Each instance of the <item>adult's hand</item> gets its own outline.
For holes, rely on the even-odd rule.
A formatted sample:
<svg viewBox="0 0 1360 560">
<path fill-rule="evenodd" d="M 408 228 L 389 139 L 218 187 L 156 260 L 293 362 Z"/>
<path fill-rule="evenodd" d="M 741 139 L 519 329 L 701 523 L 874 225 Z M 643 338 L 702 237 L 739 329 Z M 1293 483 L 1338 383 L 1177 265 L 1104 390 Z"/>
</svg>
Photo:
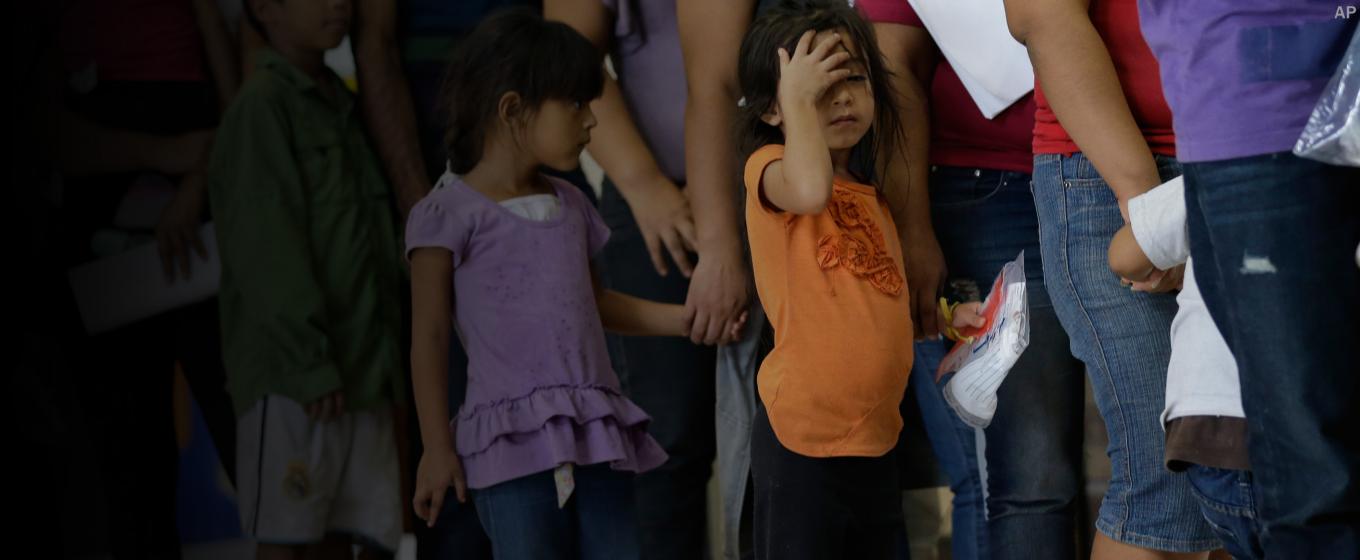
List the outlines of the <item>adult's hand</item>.
<svg viewBox="0 0 1360 560">
<path fill-rule="evenodd" d="M 685 305 L 685 318 L 690 327 L 690 340 L 697 344 L 715 344 L 722 338 L 726 325 L 744 311 L 748 300 L 748 274 L 740 252 L 735 245 L 701 254 L 692 278 Z"/>
<path fill-rule="evenodd" d="M 937 303 L 947 277 L 947 270 L 942 251 L 933 232 L 928 229 L 918 228 L 914 231 L 909 231 L 904 241 L 904 257 L 911 307 L 911 317 L 914 327 L 916 339 L 937 338 L 944 325 Z"/>
<path fill-rule="evenodd" d="M 638 185 L 628 191 L 634 194 L 627 201 L 644 240 L 654 268 L 659 275 L 665 276 L 670 272 L 664 255 L 669 254 L 679 271 L 687 278 L 692 277 L 694 270 L 688 254 L 696 249 L 696 231 L 688 200 L 676 185 L 663 175 L 658 174 L 645 185 Z"/>
<path fill-rule="evenodd" d="M 181 180 L 181 184 L 173 199 L 163 211 L 155 230 L 158 244 L 158 250 L 166 279 L 172 282 L 176 279 L 175 269 L 177 263 L 182 278 L 187 279 L 191 276 L 191 250 L 201 259 L 207 259 L 207 250 L 198 233 L 206 201 L 204 177 L 201 173 L 195 171 L 188 174 Z"/>
</svg>

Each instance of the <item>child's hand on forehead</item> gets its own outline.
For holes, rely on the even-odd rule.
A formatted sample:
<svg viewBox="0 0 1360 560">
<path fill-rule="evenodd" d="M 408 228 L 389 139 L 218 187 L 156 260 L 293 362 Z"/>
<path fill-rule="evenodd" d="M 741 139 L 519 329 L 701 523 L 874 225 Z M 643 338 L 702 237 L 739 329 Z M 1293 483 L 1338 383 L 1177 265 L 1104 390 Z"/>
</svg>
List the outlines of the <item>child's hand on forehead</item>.
<svg viewBox="0 0 1360 560">
<path fill-rule="evenodd" d="M 828 30 L 819 33 L 809 29 L 800 38 L 792 55 L 784 48 L 778 49 L 781 69 L 778 96 L 781 107 L 802 103 L 815 105 L 824 93 L 832 86 L 851 75 L 851 70 L 843 67 L 852 56 L 842 43 L 838 32 Z"/>
</svg>

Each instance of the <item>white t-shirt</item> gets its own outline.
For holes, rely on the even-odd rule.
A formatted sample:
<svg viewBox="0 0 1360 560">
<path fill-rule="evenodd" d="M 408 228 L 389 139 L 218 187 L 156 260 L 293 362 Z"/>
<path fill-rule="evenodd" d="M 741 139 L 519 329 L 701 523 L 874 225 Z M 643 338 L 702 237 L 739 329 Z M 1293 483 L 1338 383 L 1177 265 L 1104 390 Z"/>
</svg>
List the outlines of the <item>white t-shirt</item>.
<svg viewBox="0 0 1360 560">
<path fill-rule="evenodd" d="M 1210 315 L 1198 289 L 1190 259 L 1183 180 L 1178 177 L 1129 201 L 1129 214 L 1134 238 L 1152 263 L 1161 270 L 1186 263 L 1183 287 L 1177 298 L 1179 308 L 1171 326 L 1171 355 L 1166 384 L 1166 406 L 1161 418 L 1163 425 L 1173 419 L 1186 416 L 1221 416 L 1244 417 L 1238 373 L 1234 358 Z"/>
<path fill-rule="evenodd" d="M 508 199 L 499 203 L 506 209 L 519 216 L 532 221 L 548 221 L 556 218 L 560 212 L 560 206 L 557 197 L 551 194 L 539 194 Z"/>
</svg>

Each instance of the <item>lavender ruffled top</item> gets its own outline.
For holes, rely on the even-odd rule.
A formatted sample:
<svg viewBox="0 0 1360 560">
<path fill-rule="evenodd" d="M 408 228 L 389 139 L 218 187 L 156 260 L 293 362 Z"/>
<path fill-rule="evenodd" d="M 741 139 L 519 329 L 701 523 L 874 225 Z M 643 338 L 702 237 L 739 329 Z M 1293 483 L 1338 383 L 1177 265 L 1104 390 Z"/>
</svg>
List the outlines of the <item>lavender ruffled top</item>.
<svg viewBox="0 0 1360 560">
<path fill-rule="evenodd" d="M 650 417 L 620 393 L 619 382 L 610 365 L 591 280 L 589 261 L 604 245 L 610 232 L 584 194 L 566 182 L 550 177 L 562 210 L 556 218 L 540 222 L 524 219 L 492 201 L 448 173 L 425 198 L 412 209 L 406 229 L 407 252 L 420 247 L 440 247 L 452 252 L 455 321 L 469 359 L 467 397 L 451 424 L 470 488 L 481 488 L 551 469 L 564 462 L 586 465 L 607 462 L 616 470 L 642 472 L 661 465 L 668 456 L 646 432 Z"/>
</svg>

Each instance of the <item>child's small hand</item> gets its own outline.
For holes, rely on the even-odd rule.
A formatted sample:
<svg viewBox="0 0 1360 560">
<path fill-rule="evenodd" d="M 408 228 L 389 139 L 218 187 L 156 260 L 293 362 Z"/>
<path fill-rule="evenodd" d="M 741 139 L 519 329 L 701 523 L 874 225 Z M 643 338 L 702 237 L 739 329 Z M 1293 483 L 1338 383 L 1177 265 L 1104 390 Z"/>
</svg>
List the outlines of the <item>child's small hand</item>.
<svg viewBox="0 0 1360 560">
<path fill-rule="evenodd" d="M 954 307 L 951 326 L 956 329 L 962 329 L 966 327 L 981 328 L 986 325 L 986 320 L 984 316 L 980 314 L 981 302 L 969 302 L 967 303 L 962 303 Z"/>
<path fill-rule="evenodd" d="M 779 48 L 780 74 L 778 94 L 781 110 L 786 110 L 786 104 L 803 102 L 815 104 L 831 86 L 848 77 L 852 72 L 848 69 L 839 67 L 852 57 L 843 47 L 837 52 L 832 52 L 841 46 L 840 35 L 835 32 L 822 32 L 820 41 L 813 48 L 813 41 L 819 34 L 813 30 L 808 30 L 801 37 L 792 55 L 783 48 Z"/>
<path fill-rule="evenodd" d="M 465 503 L 467 499 L 466 481 L 460 458 L 451 447 L 426 449 L 422 456 L 418 468 L 413 503 L 416 515 L 427 523 L 427 527 L 433 527 L 440 512 L 449 487 L 454 487 L 456 497 L 460 503 Z"/>
<path fill-rule="evenodd" d="M 1153 269 L 1151 273 L 1142 281 L 1131 281 L 1130 290 L 1153 293 L 1165 293 L 1182 288 L 1185 264 L 1181 264 L 1168 270 Z"/>
<path fill-rule="evenodd" d="M 729 321 L 725 326 L 722 338 L 716 343 L 719 345 L 724 345 L 733 343 L 741 340 L 745 327 L 749 312 L 743 311 L 739 316 Z"/>
</svg>

